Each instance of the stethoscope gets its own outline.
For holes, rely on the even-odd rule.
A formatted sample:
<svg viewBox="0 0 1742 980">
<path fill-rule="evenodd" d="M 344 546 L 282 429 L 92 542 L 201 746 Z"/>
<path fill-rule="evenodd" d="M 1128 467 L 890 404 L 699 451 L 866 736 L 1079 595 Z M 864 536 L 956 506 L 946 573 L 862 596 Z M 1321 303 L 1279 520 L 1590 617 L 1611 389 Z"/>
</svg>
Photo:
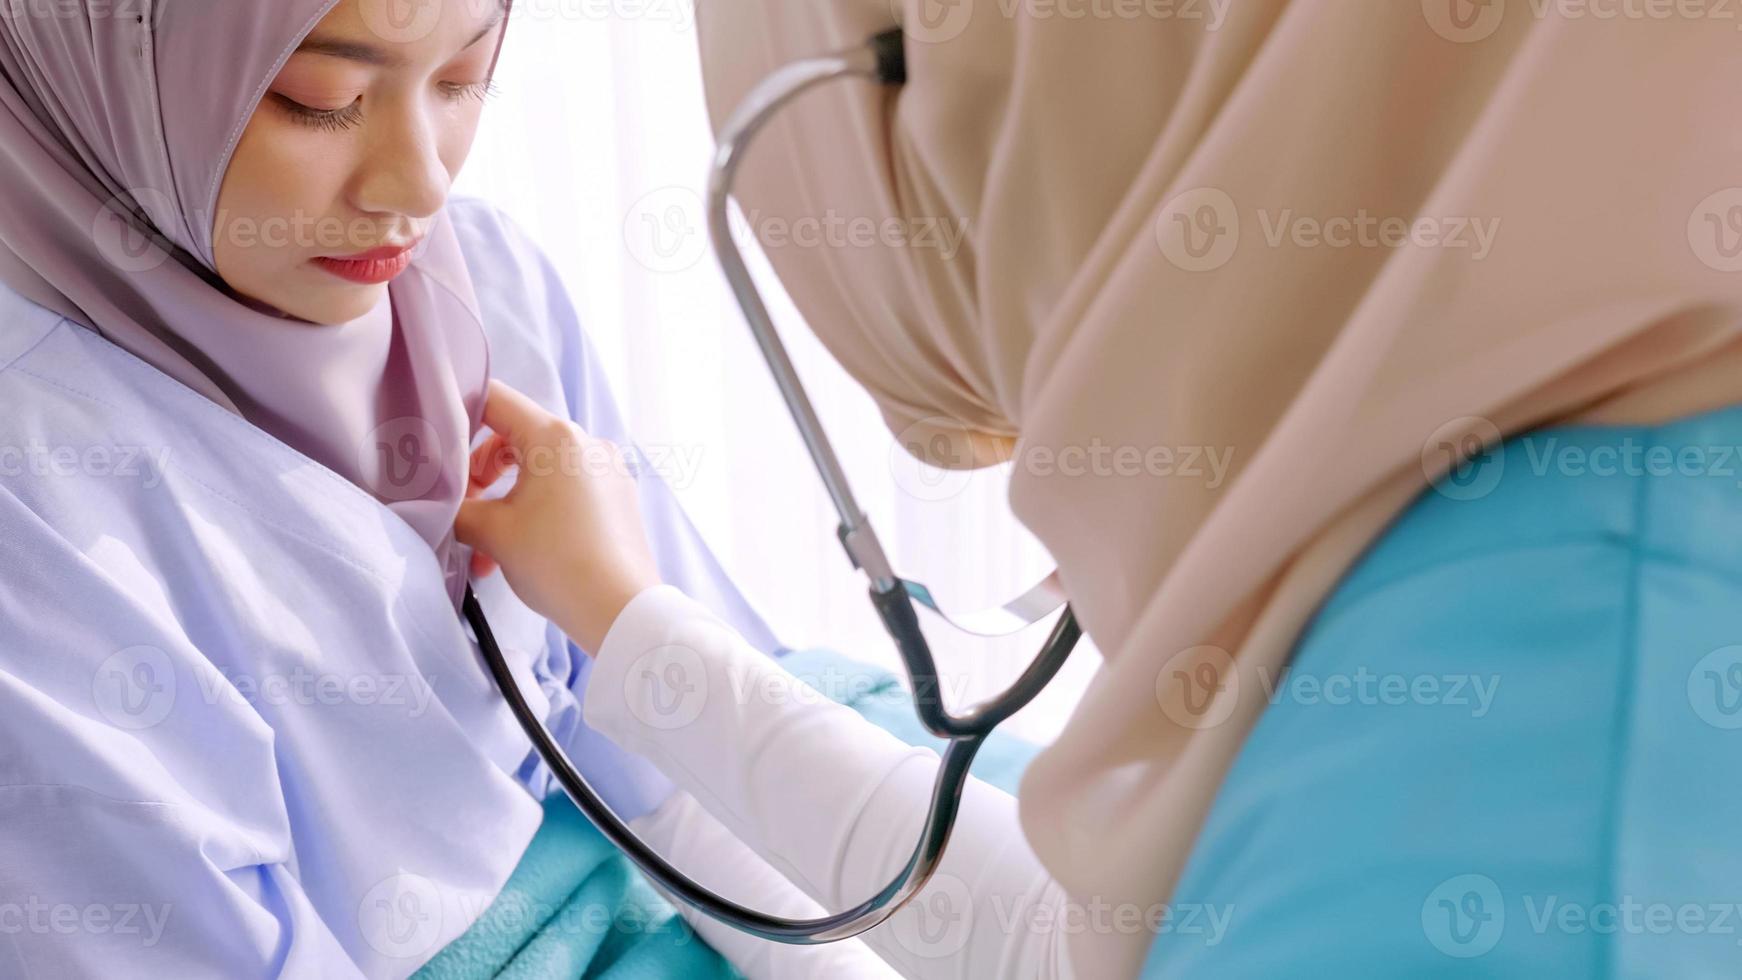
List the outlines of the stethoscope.
<svg viewBox="0 0 1742 980">
<path fill-rule="evenodd" d="M 882 890 L 851 909 L 813 919 L 786 919 L 744 907 L 696 883 L 651 849 L 615 814 L 577 770 L 522 695 L 476 597 L 467 589 L 463 608 L 491 672 L 521 726 L 575 804 L 655 885 L 705 914 L 745 933 L 790 944 L 819 944 L 852 938 L 885 921 L 922 889 L 938 867 L 956 820 L 972 760 L 993 729 L 1033 700 L 1054 677 L 1081 634 L 1054 573 L 1020 597 L 1000 607 L 961 617 L 944 613 L 926 585 L 896 577 L 868 518 L 859 506 L 728 227 L 728 204 L 738 168 L 752 139 L 781 108 L 807 90 L 837 78 L 864 77 L 890 87 L 906 83 L 902 32 L 893 29 L 846 53 L 795 62 L 780 69 L 756 86 L 723 128 L 712 166 L 709 188 L 709 230 L 727 278 L 841 520 L 837 533 L 852 563 L 869 578 L 871 599 L 899 650 L 914 693 L 916 712 L 927 730 L 947 741 L 920 838 L 904 868 Z M 1007 635 L 1064 609 L 1039 655 L 1007 691 L 963 714 L 952 714 L 941 701 L 936 664 L 918 621 L 916 601 L 965 632 L 990 636 Z"/>
</svg>

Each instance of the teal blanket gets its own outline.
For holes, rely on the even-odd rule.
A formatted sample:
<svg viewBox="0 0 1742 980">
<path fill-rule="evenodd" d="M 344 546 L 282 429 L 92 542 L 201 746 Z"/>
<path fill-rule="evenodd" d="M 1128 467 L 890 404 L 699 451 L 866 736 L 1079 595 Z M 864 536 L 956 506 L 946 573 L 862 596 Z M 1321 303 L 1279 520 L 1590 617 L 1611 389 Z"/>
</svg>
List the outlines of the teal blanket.
<svg viewBox="0 0 1742 980">
<path fill-rule="evenodd" d="M 475 978 L 651 980 L 672 977 L 700 980 L 737 977 L 738 973 L 698 936 L 560 792 L 545 801 L 545 820 L 501 894 L 470 930 L 442 951 L 416 975 L 421 980 L 471 980 Z M 890 673 L 852 661 L 831 651 L 792 652 L 781 661 L 789 671 L 907 742 L 941 750 L 943 743 L 926 733 L 914 715 L 909 697 Z M 1035 748 L 1016 739 L 995 735 L 980 752 L 974 767 L 975 776 L 1012 792 Z"/>
</svg>

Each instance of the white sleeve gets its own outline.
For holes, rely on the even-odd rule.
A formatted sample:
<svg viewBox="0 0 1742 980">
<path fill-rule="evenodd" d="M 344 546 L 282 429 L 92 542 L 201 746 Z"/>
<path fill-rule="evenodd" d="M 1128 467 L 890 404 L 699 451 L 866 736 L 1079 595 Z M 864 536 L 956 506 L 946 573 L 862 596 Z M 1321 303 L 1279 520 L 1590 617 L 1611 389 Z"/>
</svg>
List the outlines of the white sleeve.
<svg viewBox="0 0 1742 980">
<path fill-rule="evenodd" d="M 632 830 L 665 858 L 700 883 L 745 906 L 778 915 L 804 919 L 824 914 L 823 909 L 741 842 L 687 793 L 677 792 L 653 812 L 629 822 Z M 859 940 L 812 946 L 787 945 L 757 938 L 726 926 L 674 899 L 679 911 L 696 932 L 750 980 L 811 980 L 820 976 L 845 980 L 892 980 L 897 974 Z"/>
<path fill-rule="evenodd" d="M 624 748 L 647 757 L 768 863 L 823 907 L 834 911 L 862 901 L 891 880 L 909 857 L 927 810 L 938 756 L 902 741 L 810 689 L 673 586 L 662 585 L 641 593 L 624 609 L 604 640 L 583 705 L 587 722 Z M 965 977 L 1069 978 L 1061 924 L 1069 911 L 1063 890 L 1043 869 L 1021 835 L 1013 798 L 977 780 L 970 780 L 956 828 L 937 876 L 906 908 L 864 937 L 871 948 L 906 977 L 928 980 Z M 693 856 L 711 861 L 704 847 Z"/>
</svg>

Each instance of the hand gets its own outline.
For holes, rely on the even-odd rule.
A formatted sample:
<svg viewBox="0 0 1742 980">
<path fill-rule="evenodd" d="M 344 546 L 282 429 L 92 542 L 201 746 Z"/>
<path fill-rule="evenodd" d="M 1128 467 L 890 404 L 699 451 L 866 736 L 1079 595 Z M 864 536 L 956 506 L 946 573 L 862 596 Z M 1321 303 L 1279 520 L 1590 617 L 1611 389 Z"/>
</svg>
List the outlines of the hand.
<svg viewBox="0 0 1742 980">
<path fill-rule="evenodd" d="M 596 654 L 609 628 L 632 598 L 661 581 L 640 514 L 637 485 L 621 447 L 590 436 L 573 423 L 548 412 L 520 392 L 498 381 L 492 381 L 483 420 L 493 433 L 471 456 L 470 485 L 456 524 L 458 540 L 475 548 L 473 574 L 486 575 L 499 564 L 513 590 L 527 605 L 555 623 L 589 654 Z M 481 494 L 514 466 L 520 470 L 508 495 L 498 500 L 480 500 Z"/>
</svg>

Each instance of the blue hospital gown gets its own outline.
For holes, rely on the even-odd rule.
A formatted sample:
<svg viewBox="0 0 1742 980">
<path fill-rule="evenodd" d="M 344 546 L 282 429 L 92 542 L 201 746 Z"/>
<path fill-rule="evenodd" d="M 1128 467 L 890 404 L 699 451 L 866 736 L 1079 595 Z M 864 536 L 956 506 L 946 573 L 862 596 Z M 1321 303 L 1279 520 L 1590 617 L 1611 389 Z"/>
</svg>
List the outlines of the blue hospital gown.
<svg viewBox="0 0 1742 980">
<path fill-rule="evenodd" d="M 449 599 L 432 552 L 408 526 L 362 490 L 103 339 L 0 287 L 0 815 L 0 976 L 406 977 L 462 932 L 489 906 L 537 829 L 551 781 L 494 688 Z M 494 375 L 598 435 L 631 442 L 557 273 L 533 244 L 489 205 L 462 199 L 450 204 L 491 338 Z M 663 777 L 585 728 L 578 705 L 591 663 L 550 624 L 516 601 L 497 574 L 478 593 L 527 691 L 589 777 L 627 818 L 650 811 L 671 792 Z M 664 577 L 725 618 L 762 651 L 778 653 L 778 641 L 730 581 L 656 472 L 642 475 L 642 505 Z"/>
</svg>

